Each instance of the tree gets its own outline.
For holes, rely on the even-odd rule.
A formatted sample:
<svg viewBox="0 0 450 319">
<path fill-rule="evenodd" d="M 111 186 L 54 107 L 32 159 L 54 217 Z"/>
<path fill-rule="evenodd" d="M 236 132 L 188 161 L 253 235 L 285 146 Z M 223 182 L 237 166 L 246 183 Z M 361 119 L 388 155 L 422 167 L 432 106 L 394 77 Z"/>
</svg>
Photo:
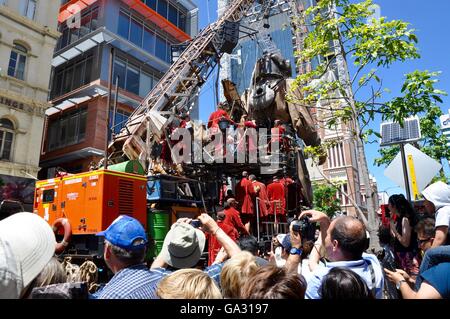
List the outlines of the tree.
<svg viewBox="0 0 450 319">
<path fill-rule="evenodd" d="M 383 120 L 391 119 L 403 125 L 404 118 L 421 113 L 426 113 L 431 109 L 444 93 L 434 88 L 436 74 L 426 71 L 417 71 L 407 74 L 400 95 L 388 101 L 380 102 L 384 91 L 383 82 L 377 74 L 378 68 L 389 67 L 394 63 L 419 58 L 416 46 L 417 38 L 413 29 L 409 29 L 408 23 L 398 20 L 387 21 L 386 17 L 373 18 L 372 0 L 352 3 L 348 0 L 320 0 L 317 4 L 304 11 L 296 22 L 297 27 L 308 26 L 309 32 L 303 41 L 303 48 L 299 53 L 299 63 L 304 64 L 315 60 L 318 65 L 312 70 L 297 77 L 293 89 L 300 87 L 303 93 L 301 100 L 296 102 L 308 107 L 314 106 L 322 114 L 318 124 L 331 130 L 344 123 L 347 130 L 343 138 L 356 143 L 361 180 L 366 185 L 367 217 L 362 210 L 355 202 L 351 201 L 368 230 L 371 238 L 370 248 L 376 250 L 380 249 L 377 233 L 378 227 L 375 208 L 372 200 L 377 195 L 370 186 L 367 162 L 364 150 L 364 145 L 372 135 L 380 135 L 368 126 L 379 115 Z M 323 150 L 308 148 L 310 154 L 323 154 Z"/>
<path fill-rule="evenodd" d="M 341 203 L 340 199 L 336 195 L 338 192 L 339 186 L 331 185 L 320 183 L 313 185 L 314 204 L 314 208 L 327 214 L 331 218 L 335 216 L 335 213 L 340 211 L 341 209 L 340 207 Z"/>
</svg>

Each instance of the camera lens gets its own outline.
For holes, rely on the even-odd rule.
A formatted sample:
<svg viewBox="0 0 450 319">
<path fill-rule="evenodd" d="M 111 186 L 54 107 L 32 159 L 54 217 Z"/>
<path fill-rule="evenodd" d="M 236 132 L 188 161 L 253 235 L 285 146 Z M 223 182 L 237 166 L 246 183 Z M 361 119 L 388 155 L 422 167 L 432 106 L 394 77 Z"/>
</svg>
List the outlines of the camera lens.
<svg viewBox="0 0 450 319">
<path fill-rule="evenodd" d="M 201 224 L 200 220 L 193 220 L 189 223 L 195 228 L 199 228 L 201 225 Z"/>
</svg>

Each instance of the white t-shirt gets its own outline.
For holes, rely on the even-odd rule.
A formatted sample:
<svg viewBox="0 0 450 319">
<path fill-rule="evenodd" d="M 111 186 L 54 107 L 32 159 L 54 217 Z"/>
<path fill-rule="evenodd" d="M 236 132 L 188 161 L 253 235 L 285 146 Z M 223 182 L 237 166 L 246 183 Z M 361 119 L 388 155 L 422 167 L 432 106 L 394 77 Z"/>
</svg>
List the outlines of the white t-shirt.
<svg viewBox="0 0 450 319">
<path fill-rule="evenodd" d="M 441 208 L 436 212 L 435 219 L 435 227 L 444 226 L 450 227 L 450 206 L 446 206 Z"/>
</svg>

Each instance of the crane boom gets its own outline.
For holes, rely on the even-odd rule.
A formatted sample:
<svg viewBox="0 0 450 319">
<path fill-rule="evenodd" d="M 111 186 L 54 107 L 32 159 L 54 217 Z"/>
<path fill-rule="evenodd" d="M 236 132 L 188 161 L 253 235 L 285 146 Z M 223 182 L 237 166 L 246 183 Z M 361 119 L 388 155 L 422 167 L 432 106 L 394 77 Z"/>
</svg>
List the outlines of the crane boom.
<svg viewBox="0 0 450 319">
<path fill-rule="evenodd" d="M 234 47 L 223 43 L 224 27 L 230 23 L 238 23 L 256 0 L 235 0 L 217 22 L 211 24 L 199 33 L 190 43 L 174 64 L 169 69 L 158 83 L 144 99 L 131 115 L 123 128 L 113 139 L 108 148 L 109 158 L 114 162 L 123 160 L 123 154 L 128 158 L 148 162 L 152 137 L 161 138 L 163 131 L 174 115 L 186 110 L 186 106 L 190 99 L 203 84 L 224 53 L 230 53 Z"/>
</svg>

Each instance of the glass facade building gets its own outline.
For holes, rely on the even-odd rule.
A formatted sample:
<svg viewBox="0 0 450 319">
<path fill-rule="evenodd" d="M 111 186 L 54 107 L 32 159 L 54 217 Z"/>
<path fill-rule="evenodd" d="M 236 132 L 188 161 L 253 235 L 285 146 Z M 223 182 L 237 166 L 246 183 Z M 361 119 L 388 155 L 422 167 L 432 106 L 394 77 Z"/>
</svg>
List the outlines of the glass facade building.
<svg viewBox="0 0 450 319">
<path fill-rule="evenodd" d="M 250 85 L 253 70 L 257 60 L 263 55 L 263 46 L 256 41 L 246 37 L 245 41 L 241 41 L 235 49 L 231 58 L 231 79 L 236 85 L 239 93 L 242 94 Z M 293 76 L 295 76 L 295 68 L 294 47 L 292 43 L 292 33 L 290 28 L 286 28 L 286 25 L 289 25 L 289 16 L 287 12 L 282 12 L 268 18 L 268 22 L 270 26 L 267 30 L 273 42 L 280 51 L 284 58 L 290 60 L 293 70 Z M 252 24 L 246 21 L 249 28 L 252 28 Z"/>
<path fill-rule="evenodd" d="M 268 19 L 261 22 L 262 12 L 262 8 L 260 4 L 256 3 L 249 11 L 249 12 L 242 22 L 241 32 L 243 31 L 251 33 L 257 31 L 269 34 L 272 41 L 280 51 L 284 58 L 290 61 L 292 68 L 292 76 L 296 77 L 296 61 L 295 56 L 296 44 L 291 22 L 292 6 L 295 5 L 302 10 L 309 7 L 315 0 L 272 0 L 270 6 Z M 263 55 L 264 46 L 248 36 L 240 40 L 232 55 L 226 59 L 227 66 L 225 66 L 226 71 L 221 73 L 221 78 L 228 78 L 236 84 L 239 93 L 242 94 L 245 89 L 249 87 L 254 66 L 257 60 Z M 231 1 L 227 0 L 219 0 L 219 8 L 224 8 Z M 264 28 L 264 24 L 268 24 L 269 28 Z"/>
</svg>

